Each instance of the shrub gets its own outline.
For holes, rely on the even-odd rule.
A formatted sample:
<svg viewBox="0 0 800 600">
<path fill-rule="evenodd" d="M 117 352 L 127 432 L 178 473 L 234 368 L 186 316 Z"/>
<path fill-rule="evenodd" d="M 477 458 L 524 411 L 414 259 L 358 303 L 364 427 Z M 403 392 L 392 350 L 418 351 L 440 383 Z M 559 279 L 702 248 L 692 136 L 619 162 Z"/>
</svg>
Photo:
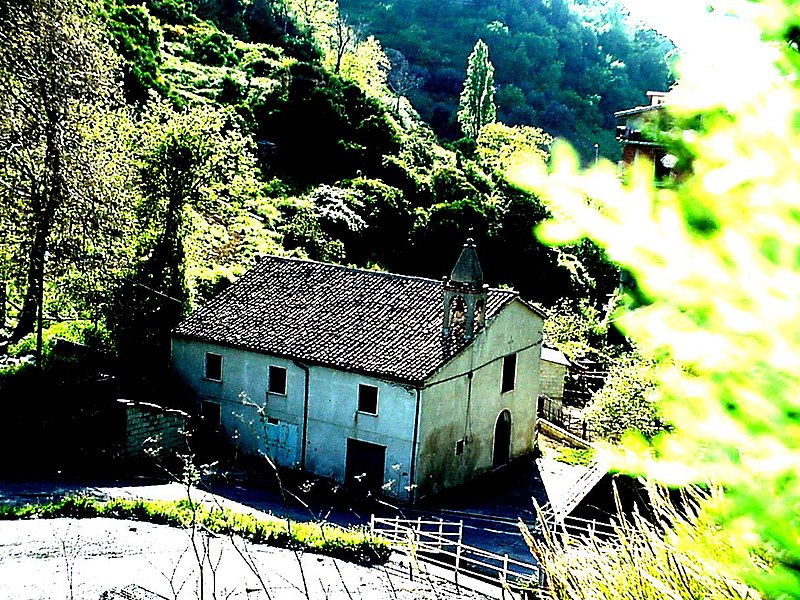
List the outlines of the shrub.
<svg viewBox="0 0 800 600">
<path fill-rule="evenodd" d="M 125 60 L 124 75 L 124 85 L 126 97 L 131 101 L 144 102 L 148 99 L 148 90 L 153 89 L 163 92 L 166 88 L 161 76 L 160 68 L 162 61 L 160 46 L 162 42 L 162 29 L 144 6 L 119 5 L 109 9 L 108 24 L 110 33 L 114 36 L 116 49 Z"/>
<path fill-rule="evenodd" d="M 657 383 L 657 367 L 654 361 L 645 359 L 635 354 L 628 354 L 616 360 L 610 368 L 604 385 L 593 397 L 587 416 L 593 428 L 603 439 L 613 442 L 619 442 L 626 433 L 634 432 L 648 439 L 652 439 L 659 433 L 669 429 L 658 406 L 655 394 Z"/>
<path fill-rule="evenodd" d="M 42 334 L 43 340 L 43 349 L 45 357 L 49 355 L 55 344 L 56 339 L 63 339 L 73 343 L 86 345 L 95 348 L 108 348 L 110 344 L 107 331 L 96 323 L 88 320 L 76 320 L 57 323 L 43 330 Z M 19 356 L 36 353 L 36 333 L 31 333 L 23 338 L 18 342 L 9 346 L 8 353 L 14 356 Z"/>
<path fill-rule="evenodd" d="M 224 66 L 236 64 L 236 57 L 233 47 L 233 38 L 229 35 L 218 30 L 212 23 L 202 22 L 188 27 L 189 34 L 187 40 L 192 53 L 191 59 L 196 62 L 212 66 Z"/>
<path fill-rule="evenodd" d="M 298 249 L 307 254 L 309 258 L 329 262 L 342 262 L 345 257 L 345 250 L 342 242 L 333 238 L 323 230 L 321 217 L 315 207 L 311 203 L 298 203 L 294 206 L 285 208 L 286 217 L 283 224 L 279 230 L 283 237 L 283 247 L 288 250 Z"/>
<path fill-rule="evenodd" d="M 468 181 L 463 172 L 452 167 L 439 167 L 433 173 L 431 177 L 431 183 L 436 201 L 440 203 L 455 202 L 467 200 L 476 203 L 480 200 L 481 195 L 477 189 Z"/>
<path fill-rule="evenodd" d="M 181 0 L 150 0 L 149 4 L 152 14 L 165 22 L 176 24 L 188 24 L 193 22 L 197 19 L 194 14 L 193 7 L 190 2 Z"/>
</svg>

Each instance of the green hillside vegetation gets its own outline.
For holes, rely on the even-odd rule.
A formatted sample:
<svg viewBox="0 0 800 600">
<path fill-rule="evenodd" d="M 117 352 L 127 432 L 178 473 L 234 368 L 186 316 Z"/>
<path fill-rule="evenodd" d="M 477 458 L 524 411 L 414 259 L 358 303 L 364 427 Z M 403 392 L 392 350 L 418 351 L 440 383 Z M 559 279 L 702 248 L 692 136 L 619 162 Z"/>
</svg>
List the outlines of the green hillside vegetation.
<svg viewBox="0 0 800 600">
<path fill-rule="evenodd" d="M 598 143 L 601 154 L 615 160 L 620 154 L 614 135 L 613 112 L 646 102 L 646 90 L 667 90 L 672 80 L 664 57 L 674 46 L 657 32 L 630 21 L 622 5 L 615 0 L 443 0 L 434 3 L 423 0 L 340 0 L 343 11 L 406 61 L 417 82 L 407 93 L 417 111 L 443 138 L 452 140 L 462 137 L 456 117 L 468 56 L 477 39 L 482 39 L 488 46 L 495 73 L 497 112 L 499 120 L 509 125 L 537 126 L 555 136 L 567 138 L 585 159 L 594 157 L 594 144 Z"/>
<path fill-rule="evenodd" d="M 13 465 L 27 474 L 25 461 L 38 452 L 47 468 L 93 467 L 107 457 L 80 445 L 116 434 L 102 413 L 112 395 L 162 401 L 180 398 L 168 377 L 169 331 L 187 311 L 226 286 L 264 253 L 274 252 L 440 278 L 449 271 L 466 236 L 476 238 L 487 282 L 511 284 L 525 297 L 554 307 L 546 336 L 573 358 L 594 347 L 609 355 L 607 297 L 623 277 L 632 282 L 614 321 L 636 346 L 636 352 L 618 358 L 591 414 L 607 439 L 628 448 L 617 464 L 681 485 L 711 478 L 725 490 L 691 499 L 690 511 L 661 510 L 656 528 L 642 519 L 619 527 L 615 546 L 554 541 L 538 548 L 556 597 L 756 597 L 745 583 L 767 598 L 797 598 L 800 585 L 797 370 L 798 211 L 796 207 L 798 127 L 798 26 L 789 0 L 746 4 L 760 9 L 762 42 L 743 44 L 753 57 L 711 74 L 689 68 L 669 107 L 675 120 L 662 139 L 687 175 L 654 188 L 652 171 L 641 162 L 626 179 L 605 159 L 580 176 L 595 143 L 610 157 L 612 111 L 642 102 L 642 91 L 670 83 L 662 59 L 669 45 L 653 33 L 630 26 L 616 4 L 559 0 L 343 2 L 344 15 L 333 0 L 151 0 L 143 3 L 34 0 L 0 5 L 0 325 L 6 345 L 0 357 L 0 397 L 6 401 L 0 446 Z M 554 164 L 520 171 L 517 187 L 505 179 L 507 166 L 549 157 L 555 135 L 570 138 L 583 154 L 553 144 Z M 460 140 L 458 109 L 479 118 Z M 467 78 L 467 59 L 473 51 L 476 76 Z M 538 229 L 554 248 L 543 247 L 531 234 Z"/>
<path fill-rule="evenodd" d="M 449 272 L 467 236 L 476 239 L 487 282 L 517 288 L 526 299 L 551 304 L 564 297 L 581 298 L 600 311 L 618 281 L 618 272 L 590 241 L 550 250 L 535 240 L 532 229 L 550 215 L 535 195 L 510 185 L 503 175 L 507 165 L 528 156 L 547 157 L 553 137 L 543 129 L 506 120 L 501 83 L 495 97 L 497 121 L 488 102 L 474 141 L 447 149 L 409 101 L 416 83 L 414 67 L 326 0 L 168 1 L 82 3 L 75 0 L 37 1 L 0 10 L 0 226 L 5 234 L 0 240 L 0 331 L 11 343 L 0 357 L 0 387 L 9 397 L 22 394 L 45 400 L 29 410 L 54 414 L 47 422 L 56 428 L 63 411 L 49 390 L 83 384 L 95 372 L 114 374 L 124 397 L 177 397 L 168 383 L 169 333 L 183 315 L 231 283 L 265 253 L 278 253 L 436 278 Z M 58 331 L 59 322 L 83 323 L 71 342 L 89 345 L 89 363 L 76 370 L 73 358 L 41 362 L 52 367 L 51 376 L 36 376 L 30 356 L 38 353 L 37 330 Z M 30 411 L 7 421 L 7 431 L 21 431 Z M 489 57 L 497 75 L 510 68 L 494 54 Z M 56 346 L 47 332 L 41 346 L 45 355 Z M 476 45 L 470 33 L 463 57 Z M 483 93 L 491 101 L 491 82 Z"/>
</svg>

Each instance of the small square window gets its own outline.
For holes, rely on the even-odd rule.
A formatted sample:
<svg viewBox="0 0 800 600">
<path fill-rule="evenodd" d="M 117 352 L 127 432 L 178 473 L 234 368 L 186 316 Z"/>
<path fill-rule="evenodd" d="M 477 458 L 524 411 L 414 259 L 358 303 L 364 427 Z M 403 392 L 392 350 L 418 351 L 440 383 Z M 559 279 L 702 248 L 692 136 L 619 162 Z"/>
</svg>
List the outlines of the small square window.
<svg viewBox="0 0 800 600">
<path fill-rule="evenodd" d="M 454 451 L 455 455 L 462 455 L 464 451 L 465 440 L 463 439 L 459 439 L 461 440 L 456 441 Z"/>
<path fill-rule="evenodd" d="M 287 388 L 286 384 L 287 382 L 287 372 L 286 368 L 275 366 L 269 366 L 269 372 L 268 391 L 271 393 L 285 395 Z"/>
<path fill-rule="evenodd" d="M 501 388 L 501 393 L 505 393 L 514 390 L 515 386 L 515 379 L 517 358 L 516 354 L 511 354 L 504 357 L 503 364 Z"/>
<path fill-rule="evenodd" d="M 205 379 L 216 381 L 222 381 L 222 367 L 223 357 L 218 354 L 207 352 L 205 355 L 205 373 L 204 375 Z"/>
<path fill-rule="evenodd" d="M 364 384 L 359 384 L 358 407 L 358 411 L 370 414 L 377 415 L 378 411 L 378 388 L 375 386 Z"/>
</svg>

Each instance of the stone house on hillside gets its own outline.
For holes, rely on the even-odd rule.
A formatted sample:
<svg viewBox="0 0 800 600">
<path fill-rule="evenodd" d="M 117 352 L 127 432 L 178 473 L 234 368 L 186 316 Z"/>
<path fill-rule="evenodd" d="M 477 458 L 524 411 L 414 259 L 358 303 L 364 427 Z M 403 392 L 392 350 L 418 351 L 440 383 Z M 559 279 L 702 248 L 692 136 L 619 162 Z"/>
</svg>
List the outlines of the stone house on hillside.
<svg viewBox="0 0 800 600">
<path fill-rule="evenodd" d="M 184 320 L 172 334 L 172 367 L 194 391 L 206 417 L 214 420 L 246 453 L 265 453 L 280 465 L 300 469 L 350 484 L 357 482 L 408 502 L 462 483 L 533 449 L 539 381 L 543 315 L 513 292 L 485 286 L 475 247 L 470 240 L 464 247 L 449 277 L 435 280 L 272 256 L 265 257 L 236 283 Z"/>
<path fill-rule="evenodd" d="M 654 166 L 656 179 L 662 179 L 670 175 L 676 164 L 676 158 L 670 154 L 657 142 L 648 137 L 648 127 L 656 126 L 663 115 L 667 105 L 668 93 L 652 91 L 646 93 L 650 100 L 650 104 L 614 112 L 617 123 L 617 139 L 623 144 L 623 155 L 622 164 L 624 168 L 633 164 L 640 158 L 647 158 Z"/>
</svg>

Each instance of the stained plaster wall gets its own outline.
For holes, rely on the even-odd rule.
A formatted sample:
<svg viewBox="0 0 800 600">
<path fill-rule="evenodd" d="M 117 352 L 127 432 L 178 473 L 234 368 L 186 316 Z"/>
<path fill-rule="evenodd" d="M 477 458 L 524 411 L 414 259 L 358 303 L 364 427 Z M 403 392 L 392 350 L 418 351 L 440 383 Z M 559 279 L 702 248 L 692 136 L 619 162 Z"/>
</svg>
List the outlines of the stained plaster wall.
<svg viewBox="0 0 800 600">
<path fill-rule="evenodd" d="M 417 470 L 418 498 L 462 483 L 492 468 L 495 424 L 502 410 L 509 410 L 511 415 L 511 459 L 533 451 L 536 416 L 536 406 L 540 385 L 540 357 L 542 334 L 542 317 L 521 302 L 514 300 L 492 319 L 469 347 L 430 378 L 422 392 Z M 517 352 L 516 385 L 512 391 L 501 393 L 503 356 Z M 464 440 L 463 454 L 456 456 L 455 447 L 460 439 Z"/>
<path fill-rule="evenodd" d="M 243 453 L 257 454 L 268 449 L 266 439 L 279 433 L 281 448 L 276 453 L 274 448 L 269 453 L 281 466 L 301 468 L 306 369 L 291 360 L 180 338 L 172 341 L 173 368 L 194 391 L 198 400 L 220 404 L 221 425 Z M 408 497 L 413 434 L 416 411 L 416 391 L 394 383 L 376 378 L 314 365 L 306 365 L 309 379 L 308 423 L 305 470 L 340 481 L 344 481 L 347 439 L 351 438 L 385 446 L 384 482 L 392 482 L 386 494 L 404 499 Z M 378 415 L 358 412 L 358 388 L 361 383 L 378 387 Z M 269 365 L 287 368 L 287 394 L 281 395 L 267 392 Z M 223 356 L 222 382 L 204 379 L 206 351 Z M 270 430 L 269 418 L 279 421 L 280 431 Z M 288 442 L 295 447 L 288 449 L 284 447 Z M 259 415 L 259 407 L 263 407 L 263 417 Z"/>
<path fill-rule="evenodd" d="M 309 428 L 306 465 L 306 470 L 340 481 L 344 481 L 347 438 L 357 439 L 386 447 L 383 482 L 387 484 L 385 494 L 407 499 L 410 473 L 414 424 L 416 413 L 416 391 L 400 385 L 368 376 L 321 367 L 312 367 L 310 383 Z M 359 383 L 378 387 L 378 406 L 377 415 L 358 412 L 358 393 Z"/>
</svg>

